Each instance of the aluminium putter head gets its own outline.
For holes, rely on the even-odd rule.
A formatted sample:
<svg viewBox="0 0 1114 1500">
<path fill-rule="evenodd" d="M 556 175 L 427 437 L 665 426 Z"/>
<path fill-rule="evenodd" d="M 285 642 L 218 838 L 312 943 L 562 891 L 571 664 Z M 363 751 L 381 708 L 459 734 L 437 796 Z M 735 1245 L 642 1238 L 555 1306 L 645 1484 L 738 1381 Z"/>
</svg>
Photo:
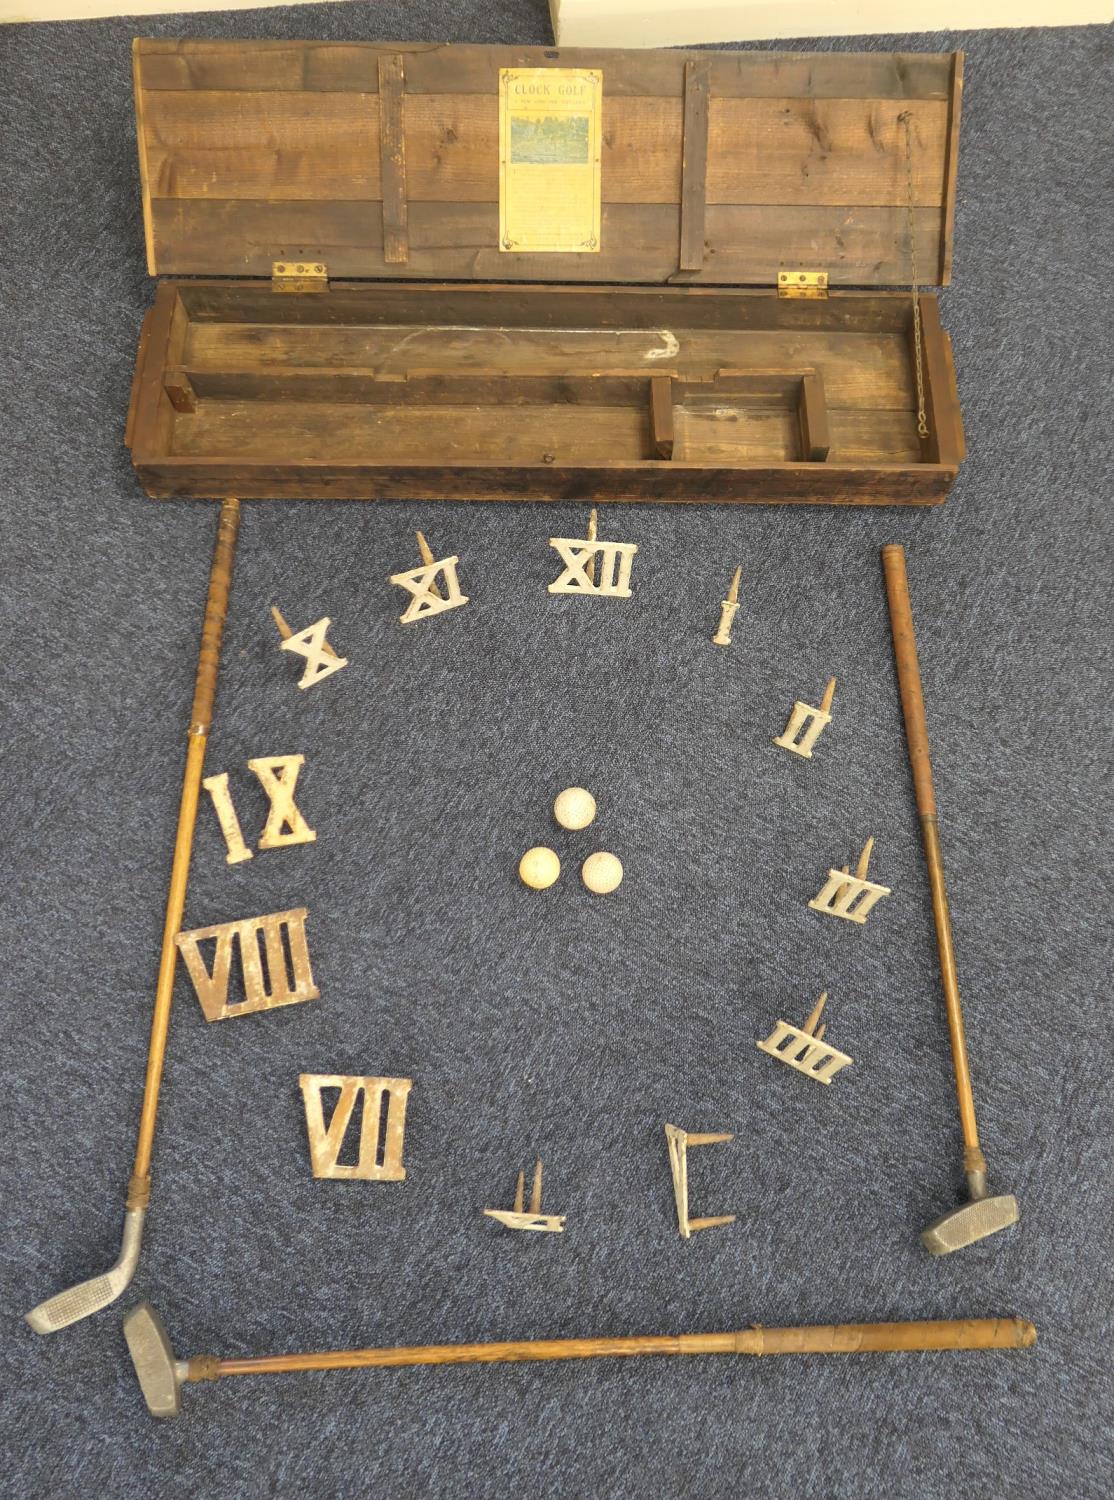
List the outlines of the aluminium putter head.
<svg viewBox="0 0 1114 1500">
<path fill-rule="evenodd" d="M 137 1378 L 149 1411 L 153 1416 L 166 1418 L 178 1415 L 181 1408 L 181 1386 L 189 1367 L 176 1359 L 164 1326 L 158 1314 L 145 1299 L 124 1318 L 123 1329 Z"/>
<path fill-rule="evenodd" d="M 1020 1215 L 1016 1197 L 1010 1194 L 991 1197 L 975 1198 L 945 1214 L 922 1232 L 920 1241 L 932 1255 L 943 1255 L 966 1247 L 1016 1223 Z"/>
<path fill-rule="evenodd" d="M 43 1301 L 25 1315 L 25 1319 L 34 1331 L 41 1335 L 56 1332 L 101 1310 L 119 1298 L 129 1284 L 134 1274 L 140 1253 L 145 1209 L 129 1209 L 125 1214 L 124 1230 L 119 1258 L 108 1271 L 78 1284 Z"/>
</svg>

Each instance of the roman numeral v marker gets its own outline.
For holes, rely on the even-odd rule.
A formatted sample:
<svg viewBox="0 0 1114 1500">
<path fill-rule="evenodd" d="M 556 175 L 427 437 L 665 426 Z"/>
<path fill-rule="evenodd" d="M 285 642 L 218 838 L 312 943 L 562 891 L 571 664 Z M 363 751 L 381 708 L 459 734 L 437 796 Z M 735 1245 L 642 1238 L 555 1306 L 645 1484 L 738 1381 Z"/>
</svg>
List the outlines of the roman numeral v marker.
<svg viewBox="0 0 1114 1500">
<path fill-rule="evenodd" d="M 307 909 L 301 908 L 179 933 L 177 943 L 207 1021 L 215 1021 L 315 999 L 320 995 L 313 981 L 305 931 Z M 228 1003 L 234 950 L 238 943 L 245 999 L 241 1002 Z M 216 940 L 211 970 L 207 965 L 199 946 L 207 940 Z"/>
<path fill-rule="evenodd" d="M 733 1133 L 719 1132 L 692 1133 L 668 1123 L 664 1126 L 667 1139 L 679 1229 L 682 1238 L 688 1239 L 694 1231 L 733 1224 L 736 1218 L 734 1214 L 709 1217 L 691 1218 L 689 1212 L 687 1165 L 687 1151 L 691 1147 L 726 1142 L 733 1139 Z"/>
<path fill-rule="evenodd" d="M 525 1173 L 520 1171 L 518 1176 L 513 1210 L 484 1209 L 483 1213 L 512 1230 L 543 1232 L 564 1232 L 566 1215 L 547 1215 L 542 1212 L 542 1189 L 543 1165 L 540 1159 L 536 1162 L 529 1207 L 525 1207 Z"/>
<path fill-rule="evenodd" d="M 402 1162 L 406 1107 L 413 1080 L 401 1078 L 302 1074 L 299 1081 L 303 1097 L 313 1177 L 345 1180 L 402 1181 L 407 1176 Z M 350 1165 L 339 1165 L 339 1157 L 359 1096 L 363 1098 L 357 1162 Z M 322 1091 L 327 1088 L 340 1090 L 329 1124 L 325 1123 Z M 387 1102 L 385 1127 L 382 1122 L 384 1096 Z M 380 1135 L 384 1139 L 380 1153 Z"/>
</svg>

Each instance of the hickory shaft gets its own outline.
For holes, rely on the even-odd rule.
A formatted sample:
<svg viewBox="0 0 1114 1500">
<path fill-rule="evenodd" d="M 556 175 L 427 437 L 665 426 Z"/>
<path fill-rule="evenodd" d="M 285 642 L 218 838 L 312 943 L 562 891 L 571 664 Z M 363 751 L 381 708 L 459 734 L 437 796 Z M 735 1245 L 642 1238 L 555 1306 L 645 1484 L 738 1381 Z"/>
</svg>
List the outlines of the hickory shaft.
<svg viewBox="0 0 1114 1500">
<path fill-rule="evenodd" d="M 199 1380 L 229 1376 L 374 1367 L 553 1360 L 617 1356 L 735 1354 L 748 1355 L 826 1354 L 971 1349 L 1022 1349 L 1035 1344 L 1037 1331 L 1031 1323 L 1015 1318 L 981 1319 L 749 1329 L 737 1332 L 667 1336 L 565 1339 L 347 1350 L 236 1359 L 191 1359 L 186 1379 Z"/>
<path fill-rule="evenodd" d="M 202 630 L 177 827 L 165 915 L 161 953 L 151 1028 L 143 1098 L 132 1177 L 128 1189 L 128 1209 L 146 1207 L 150 1191 L 150 1167 L 171 1007 L 177 953 L 176 940 L 182 921 L 205 751 L 210 726 L 239 524 L 239 500 L 227 499 L 222 502 Z"/>
<path fill-rule="evenodd" d="M 909 594 L 904 550 L 899 544 L 882 547 L 882 559 L 890 616 L 894 652 L 911 768 L 929 878 L 938 949 L 968 1173 L 985 1173 L 985 1163 L 980 1149 L 959 990 L 948 900 L 945 886 L 923 694 Z"/>
</svg>

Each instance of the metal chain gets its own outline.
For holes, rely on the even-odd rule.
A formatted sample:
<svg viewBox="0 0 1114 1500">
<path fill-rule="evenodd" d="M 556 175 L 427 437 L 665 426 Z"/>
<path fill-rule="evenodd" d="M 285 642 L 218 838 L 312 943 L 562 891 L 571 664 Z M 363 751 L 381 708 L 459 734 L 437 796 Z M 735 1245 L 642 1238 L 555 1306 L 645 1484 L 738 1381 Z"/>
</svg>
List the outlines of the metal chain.
<svg viewBox="0 0 1114 1500">
<path fill-rule="evenodd" d="M 922 439 L 930 435 L 927 421 L 923 367 L 922 333 L 916 252 L 916 232 L 914 208 L 913 160 L 911 111 L 906 111 L 900 117 L 905 126 L 907 197 L 909 249 L 911 269 L 911 283 L 917 401 L 917 432 Z"/>
</svg>

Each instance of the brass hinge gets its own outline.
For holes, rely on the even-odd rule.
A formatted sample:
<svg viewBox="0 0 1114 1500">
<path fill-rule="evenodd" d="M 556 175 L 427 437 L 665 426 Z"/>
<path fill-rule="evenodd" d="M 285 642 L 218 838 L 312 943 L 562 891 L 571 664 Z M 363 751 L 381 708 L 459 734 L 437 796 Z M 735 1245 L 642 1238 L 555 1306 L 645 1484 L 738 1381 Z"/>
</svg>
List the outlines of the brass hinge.
<svg viewBox="0 0 1114 1500">
<path fill-rule="evenodd" d="M 274 292 L 291 293 L 324 292 L 328 290 L 328 276 L 326 264 L 320 262 L 296 261 L 275 261 L 272 265 L 271 287 Z"/>
<path fill-rule="evenodd" d="M 778 275 L 778 298 L 801 299 L 828 299 L 828 271 L 781 271 Z"/>
</svg>

